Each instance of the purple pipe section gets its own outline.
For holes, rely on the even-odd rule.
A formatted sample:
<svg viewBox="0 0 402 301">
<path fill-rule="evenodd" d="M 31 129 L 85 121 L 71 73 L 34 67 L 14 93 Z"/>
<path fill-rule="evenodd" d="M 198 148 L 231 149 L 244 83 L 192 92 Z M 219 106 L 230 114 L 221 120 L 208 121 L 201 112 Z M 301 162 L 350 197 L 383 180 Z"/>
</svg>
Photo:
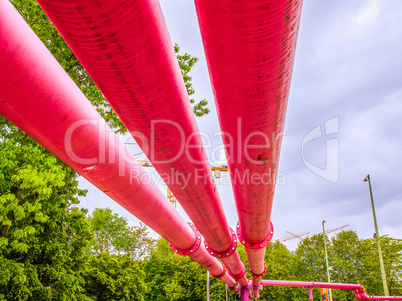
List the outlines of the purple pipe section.
<svg viewBox="0 0 402 301">
<path fill-rule="evenodd" d="M 9 1 L 0 1 L 0 114 L 13 123 L 64 162 L 153 229 L 180 249 L 185 250 L 191 248 L 196 240 L 195 233 L 158 189 L 153 189 L 153 183 L 140 183 L 140 179 L 146 175 L 142 168 L 132 159 L 123 145 L 86 98 L 15 10 Z M 217 260 L 209 255 L 204 248 L 198 248 L 190 257 L 214 274 L 221 274 L 224 268 Z M 221 279 L 231 286 L 236 283 L 230 276 Z"/>
<path fill-rule="evenodd" d="M 245 0 L 241 1 L 223 0 L 195 0 L 201 33 L 223 137 L 242 235 L 247 242 L 256 245 L 262 245 L 261 249 L 246 248 L 248 260 L 253 273 L 260 275 L 264 270 L 265 248 L 263 242 L 268 238 L 270 220 L 283 131 L 301 13 L 302 0 Z M 258 285 L 261 278 L 254 277 L 253 285 Z"/>
<path fill-rule="evenodd" d="M 79 0 L 37 0 L 44 10 L 107 99 L 189 216 L 210 246 L 215 252 L 226 252 L 231 248 L 232 238 L 219 196 L 214 183 L 212 175 L 182 77 L 158 0 L 143 0 L 131 1 L 125 0 L 107 1 Z M 242 272 L 242 264 L 236 251 L 230 257 L 221 259 L 234 276 Z M 246 283 L 246 278 L 242 277 L 242 284 Z"/>
</svg>

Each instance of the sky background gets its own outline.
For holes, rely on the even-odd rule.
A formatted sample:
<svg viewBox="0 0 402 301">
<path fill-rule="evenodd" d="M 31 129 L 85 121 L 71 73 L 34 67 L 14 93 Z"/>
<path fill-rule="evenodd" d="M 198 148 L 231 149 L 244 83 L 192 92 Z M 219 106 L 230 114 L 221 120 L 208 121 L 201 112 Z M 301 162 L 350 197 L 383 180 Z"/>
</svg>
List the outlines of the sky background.
<svg viewBox="0 0 402 301">
<path fill-rule="evenodd" d="M 402 89 L 402 1 L 398 0 L 304 0 L 303 9 L 290 94 L 278 174 L 278 179 L 271 218 L 275 228 L 274 240 L 289 235 L 286 231 L 297 233 L 309 231 L 312 235 L 322 231 L 321 221 L 325 218 L 327 230 L 347 224 L 362 238 L 373 237 L 374 229 L 368 184 L 362 181 L 369 173 L 371 177 L 380 235 L 402 238 Z M 193 1 L 175 0 L 160 0 L 172 41 L 180 45 L 181 50 L 199 58 L 192 72 L 193 81 L 197 99 L 207 98 L 211 114 L 197 119 L 200 131 L 207 133 L 211 137 L 212 147 L 206 150 L 213 166 L 225 163 L 219 135 L 219 126 Z M 97 207 L 108 207 L 117 213 L 126 216 L 133 225 L 139 224 L 137 219 L 82 178 L 81 187 L 89 190 L 87 197 L 81 200 L 81 205 L 91 211 Z M 221 179 L 216 182 L 229 223 L 233 227 L 238 221 L 229 176 L 222 173 Z M 298 240 L 294 239 L 285 243 L 291 250 L 296 247 Z M 135 145 L 126 144 L 135 155 L 140 152 Z M 135 142 L 127 136 L 122 139 L 128 143 Z M 151 167 L 145 170 L 157 177 Z M 166 186 L 160 183 L 158 187 L 165 192 Z M 185 211 L 178 209 L 186 219 Z"/>
</svg>

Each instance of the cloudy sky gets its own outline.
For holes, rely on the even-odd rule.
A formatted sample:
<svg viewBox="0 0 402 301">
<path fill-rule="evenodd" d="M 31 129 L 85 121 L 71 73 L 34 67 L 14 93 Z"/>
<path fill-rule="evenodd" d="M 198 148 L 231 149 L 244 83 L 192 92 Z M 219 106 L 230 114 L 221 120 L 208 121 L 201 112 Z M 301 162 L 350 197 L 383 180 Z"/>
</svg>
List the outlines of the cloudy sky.
<svg viewBox="0 0 402 301">
<path fill-rule="evenodd" d="M 274 239 L 290 235 L 286 231 L 297 233 L 308 231 L 312 234 L 321 232 L 321 222 L 325 218 L 327 230 L 347 224 L 363 238 L 372 237 L 374 230 L 368 185 L 362 181 L 369 173 L 371 178 L 380 234 L 402 238 L 402 130 L 401 122 L 402 112 L 402 1 L 398 0 L 304 0 L 304 4 L 300 29 L 279 168 L 279 180 L 276 190 L 272 215 L 275 231 Z M 211 112 L 208 116 L 197 119 L 200 130 L 211 135 L 213 145 L 207 151 L 212 165 L 222 164 L 224 157 L 220 151 L 221 139 L 213 135 L 220 131 L 193 1 L 180 0 L 160 0 L 172 40 L 180 45 L 182 51 L 200 58 L 192 73 L 196 95 L 200 99 L 205 97 L 209 100 Z M 82 188 L 89 188 L 89 194 L 82 202 L 82 206 L 92 210 L 96 207 L 109 207 L 118 213 L 127 216 L 132 224 L 138 223 L 137 219 L 89 184 L 82 180 Z M 223 175 L 217 185 L 230 225 L 236 225 L 237 219 L 233 196 L 228 176 Z M 296 238 L 285 243 L 289 248 L 294 249 L 297 243 Z M 134 146 L 130 146 L 134 154 L 139 151 Z M 159 189 L 166 190 L 161 183 Z M 184 211 L 177 208 L 186 217 Z"/>
</svg>

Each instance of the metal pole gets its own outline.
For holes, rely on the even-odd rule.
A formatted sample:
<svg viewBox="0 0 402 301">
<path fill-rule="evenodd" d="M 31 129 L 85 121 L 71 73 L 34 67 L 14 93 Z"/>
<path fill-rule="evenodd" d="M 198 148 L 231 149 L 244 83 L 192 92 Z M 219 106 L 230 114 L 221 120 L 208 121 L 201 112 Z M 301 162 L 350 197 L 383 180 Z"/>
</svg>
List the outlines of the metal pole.
<svg viewBox="0 0 402 301">
<path fill-rule="evenodd" d="M 328 282 L 329 283 L 331 282 L 330 278 L 329 267 L 328 258 L 326 242 L 326 237 L 325 230 L 324 226 L 325 220 L 322 221 L 323 232 L 324 248 L 325 254 L 326 266 Z M 332 301 L 332 291 L 333 290 L 329 289 L 329 297 L 330 301 Z"/>
<path fill-rule="evenodd" d="M 207 301 L 210 301 L 209 294 L 210 289 L 209 284 L 210 280 L 209 282 L 210 274 L 208 270 L 207 271 Z"/>
<path fill-rule="evenodd" d="M 226 301 L 228 301 L 228 289 L 227 285 L 225 286 L 226 290 Z"/>
<path fill-rule="evenodd" d="M 375 209 L 372 190 L 371 184 L 371 180 L 369 175 L 367 175 L 367 176 L 364 180 L 364 182 L 368 182 L 371 200 L 372 209 L 374 222 L 376 238 L 378 247 L 379 258 L 380 264 L 381 274 L 383 283 L 384 293 L 385 296 L 389 296 L 388 288 L 387 283 L 386 276 L 383 259 L 382 251 L 380 242 L 380 238 L 376 217 Z"/>
</svg>

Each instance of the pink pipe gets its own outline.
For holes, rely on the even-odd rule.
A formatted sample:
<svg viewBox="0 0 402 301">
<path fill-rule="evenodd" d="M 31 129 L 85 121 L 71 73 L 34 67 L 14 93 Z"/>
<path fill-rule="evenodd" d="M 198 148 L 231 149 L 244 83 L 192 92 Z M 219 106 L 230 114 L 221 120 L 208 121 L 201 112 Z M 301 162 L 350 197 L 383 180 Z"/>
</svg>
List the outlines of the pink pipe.
<svg viewBox="0 0 402 301">
<path fill-rule="evenodd" d="M 192 110 L 161 9 L 158 1 L 142 0 L 135 1 L 51 0 L 37 0 L 44 10 L 107 99 L 152 163 L 211 247 L 215 252 L 227 252 L 231 246 L 232 240 L 229 228 L 204 150 L 202 142 Z M 231 260 L 221 259 L 234 275 L 240 274 L 242 265 L 236 251 Z M 246 284 L 246 278 L 242 276 L 241 283 Z"/>
<path fill-rule="evenodd" d="M 223 135 L 240 225 L 243 236 L 248 243 L 260 245 L 269 235 L 269 226 L 283 130 L 301 12 L 302 0 L 285 1 L 281 0 L 241 1 L 221 0 L 195 0 L 200 27 L 221 128 Z M 254 274 L 261 274 L 264 268 L 263 261 L 265 250 L 264 246 L 260 249 L 246 248 L 249 264 Z M 253 284 L 257 286 L 261 278 L 254 277 Z"/>
<path fill-rule="evenodd" d="M 0 1 L 0 114 L 13 123 L 64 162 L 153 229 L 180 249 L 185 250 L 192 247 L 196 238 L 194 232 L 158 189 L 153 190 L 153 183 L 140 183 L 140 179 L 145 178 L 146 174 L 141 167 L 127 153 L 126 149 L 89 102 L 8 1 Z M 222 273 L 223 269 L 219 262 L 208 254 L 204 248 L 200 248 L 189 256 L 214 274 Z M 224 281 L 231 286 L 235 284 L 234 280 L 225 276 Z"/>
<path fill-rule="evenodd" d="M 271 286 L 285 286 L 296 287 L 315 288 L 313 287 L 319 288 L 338 289 L 349 290 L 353 290 L 355 293 L 357 299 L 362 300 L 402 300 L 402 296 L 371 296 L 367 295 L 365 288 L 360 284 L 353 284 L 331 283 L 314 282 L 292 281 L 268 280 L 262 280 L 260 285 Z"/>
</svg>

